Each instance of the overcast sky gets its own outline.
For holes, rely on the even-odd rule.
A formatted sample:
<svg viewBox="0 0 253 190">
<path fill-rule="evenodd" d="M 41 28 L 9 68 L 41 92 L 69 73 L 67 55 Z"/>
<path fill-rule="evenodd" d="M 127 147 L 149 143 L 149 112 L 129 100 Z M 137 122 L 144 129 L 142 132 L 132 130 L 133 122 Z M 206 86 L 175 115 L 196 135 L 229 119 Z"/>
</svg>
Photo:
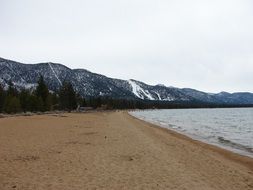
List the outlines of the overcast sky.
<svg viewBox="0 0 253 190">
<path fill-rule="evenodd" d="M 149 84 L 165 84 L 166 86 L 189 87 L 209 92 L 227 91 L 231 92 L 240 91 L 248 91 L 253 92 L 253 0 L 247 0 L 121 0 L 9 0 L 0 0 L 0 57 L 11 59 L 25 63 L 54 62 L 61 63 L 71 68 L 83 68 L 115 78 L 128 79 L 133 78 Z"/>
</svg>

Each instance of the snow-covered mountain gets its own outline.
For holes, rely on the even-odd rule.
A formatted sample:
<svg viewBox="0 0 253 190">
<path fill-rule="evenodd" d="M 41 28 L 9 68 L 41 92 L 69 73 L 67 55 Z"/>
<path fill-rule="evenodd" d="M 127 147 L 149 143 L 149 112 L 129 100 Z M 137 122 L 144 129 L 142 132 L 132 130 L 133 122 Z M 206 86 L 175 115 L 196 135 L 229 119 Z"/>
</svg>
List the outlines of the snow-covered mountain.
<svg viewBox="0 0 253 190">
<path fill-rule="evenodd" d="M 148 85 L 142 82 L 131 79 L 132 80 L 128 80 L 128 82 L 130 85 L 131 90 L 133 94 L 137 97 L 141 99 L 153 100 L 168 101 L 189 101 L 194 99 L 194 98 L 188 95 L 181 92 L 181 89 L 172 87 L 167 87 L 163 85 L 156 85 L 154 86 Z"/>
<path fill-rule="evenodd" d="M 172 87 L 167 87 L 163 85 L 157 85 L 153 86 L 133 79 L 127 80 L 115 79 L 107 77 L 103 75 L 93 73 L 84 69 L 71 69 L 61 64 L 52 63 L 24 64 L 9 60 L 0 58 L 0 82 L 6 89 L 9 81 L 12 81 L 15 86 L 19 89 L 24 88 L 35 88 L 39 76 L 42 75 L 51 91 L 57 91 L 64 81 L 70 81 L 78 93 L 84 97 L 108 96 L 116 98 L 137 99 L 163 101 L 187 101 L 185 102 L 196 101 L 214 103 L 241 104 L 253 104 L 253 93 L 234 93 L 232 94 L 224 92 L 213 94 L 203 92 L 188 88 L 183 88 L 183 89 Z"/>
</svg>

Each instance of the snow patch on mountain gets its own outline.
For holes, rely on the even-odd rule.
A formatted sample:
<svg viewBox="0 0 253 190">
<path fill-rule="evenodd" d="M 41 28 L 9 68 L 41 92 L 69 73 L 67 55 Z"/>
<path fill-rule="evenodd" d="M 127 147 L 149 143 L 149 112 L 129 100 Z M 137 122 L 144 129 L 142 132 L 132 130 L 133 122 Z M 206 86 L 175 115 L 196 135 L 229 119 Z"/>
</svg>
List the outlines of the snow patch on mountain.
<svg viewBox="0 0 253 190">
<path fill-rule="evenodd" d="M 141 99 L 146 99 L 144 98 L 151 100 L 155 100 L 149 92 L 148 90 L 143 90 L 143 88 L 142 88 L 135 82 L 131 80 L 128 80 L 128 81 L 132 88 L 132 91 L 135 95 L 136 96 Z"/>
<path fill-rule="evenodd" d="M 35 83 L 31 83 L 19 82 L 13 82 L 13 85 L 22 89 L 35 89 L 35 88 L 37 85 L 37 83 L 33 84 Z"/>
<path fill-rule="evenodd" d="M 168 97 L 162 100 L 166 101 L 174 101 L 175 99 L 171 97 L 168 96 Z"/>
<path fill-rule="evenodd" d="M 130 80 L 128 80 L 129 83 L 132 89 L 132 91 L 136 97 L 137 96 L 139 98 L 144 99 L 144 97 L 138 93 L 140 91 L 140 87 L 137 85 L 136 84 L 136 83 Z"/>
<path fill-rule="evenodd" d="M 60 84 L 61 86 L 62 84 L 62 83 L 58 77 L 56 73 L 51 64 L 52 63 L 48 63 L 49 66 L 54 75 Z"/>
<path fill-rule="evenodd" d="M 16 69 L 13 69 L 11 64 L 7 63 L 5 65 L 10 71 L 15 73 L 19 76 L 22 82 L 25 83 L 25 81 L 21 75 L 17 72 L 14 70 Z"/>
<path fill-rule="evenodd" d="M 146 97 L 148 97 L 149 100 L 155 100 L 149 92 L 150 91 L 146 90 L 144 91 L 143 89 L 143 91 Z"/>
<path fill-rule="evenodd" d="M 157 94 L 158 100 L 162 100 L 160 94 L 157 92 L 155 92 L 156 96 Z"/>
</svg>

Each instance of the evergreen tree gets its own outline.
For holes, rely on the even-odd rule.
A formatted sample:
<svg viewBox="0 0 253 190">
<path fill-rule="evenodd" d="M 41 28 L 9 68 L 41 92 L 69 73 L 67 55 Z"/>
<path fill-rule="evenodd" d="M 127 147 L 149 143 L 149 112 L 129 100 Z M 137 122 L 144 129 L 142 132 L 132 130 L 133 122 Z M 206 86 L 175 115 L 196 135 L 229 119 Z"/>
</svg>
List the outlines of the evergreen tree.
<svg viewBox="0 0 253 190">
<path fill-rule="evenodd" d="M 43 101 L 41 97 L 38 97 L 34 95 L 30 95 L 28 99 L 28 103 L 27 107 L 28 107 L 27 109 L 32 112 L 35 112 L 43 110 Z"/>
<path fill-rule="evenodd" d="M 76 94 L 71 83 L 67 82 L 64 82 L 60 90 L 59 96 L 60 106 L 61 109 L 70 111 L 77 108 L 77 101 Z"/>
<path fill-rule="evenodd" d="M 56 110 L 59 109 L 59 97 L 57 93 L 50 94 L 51 96 L 51 100 L 52 110 Z"/>
<path fill-rule="evenodd" d="M 31 95 L 29 91 L 24 89 L 20 92 L 19 97 L 19 98 L 22 110 L 24 111 L 22 112 L 30 111 L 29 108 L 29 99 Z"/>
<path fill-rule="evenodd" d="M 0 114 L 3 110 L 5 98 L 5 92 L 1 84 L 0 85 Z"/>
<path fill-rule="evenodd" d="M 6 96 L 4 100 L 4 111 L 7 113 L 16 113 L 21 111 L 21 107 L 20 102 L 18 98 L 18 93 L 17 89 L 16 89 L 11 81 L 9 81 L 8 85 L 8 89 L 6 93 Z"/>
<path fill-rule="evenodd" d="M 10 114 L 11 113 L 16 113 L 21 111 L 21 107 L 20 102 L 18 98 L 14 96 L 8 96 L 6 99 L 4 108 L 6 109 L 4 110 L 5 112 Z"/>
<path fill-rule="evenodd" d="M 76 98 L 78 106 L 82 107 L 86 106 L 86 103 L 85 98 L 83 98 L 80 94 L 76 94 Z"/>
<path fill-rule="evenodd" d="M 18 96 L 18 92 L 16 88 L 15 88 L 13 83 L 11 82 L 13 81 L 9 81 L 8 84 L 7 96 L 12 96 L 13 98 L 13 96 L 17 97 Z"/>
<path fill-rule="evenodd" d="M 44 80 L 42 76 L 41 75 L 38 81 L 38 84 L 35 91 L 35 94 L 37 97 L 42 99 L 42 109 L 39 111 L 45 111 L 49 110 L 51 105 L 50 104 L 49 95 L 49 91 L 47 85 L 46 85 Z"/>
</svg>

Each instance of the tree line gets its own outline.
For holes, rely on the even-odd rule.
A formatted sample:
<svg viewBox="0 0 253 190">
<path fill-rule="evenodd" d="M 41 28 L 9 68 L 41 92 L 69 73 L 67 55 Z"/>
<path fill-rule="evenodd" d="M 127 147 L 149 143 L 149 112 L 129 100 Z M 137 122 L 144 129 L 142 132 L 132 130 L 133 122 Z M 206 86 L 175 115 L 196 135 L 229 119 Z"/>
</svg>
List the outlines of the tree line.
<svg viewBox="0 0 253 190">
<path fill-rule="evenodd" d="M 0 112 L 8 113 L 29 112 L 42 112 L 54 110 L 65 110 L 70 111 L 76 109 L 77 105 L 83 101 L 74 90 L 72 85 L 68 82 L 64 82 L 58 92 L 50 92 L 42 76 L 38 80 L 35 90 L 23 89 L 17 90 L 12 82 L 9 82 L 8 89 L 4 89 L 0 84 Z"/>
<path fill-rule="evenodd" d="M 38 80 L 35 90 L 25 89 L 17 90 L 12 82 L 9 82 L 7 90 L 0 85 L 0 113 L 6 113 L 31 112 L 43 112 L 55 110 L 59 110 L 70 111 L 74 110 L 78 108 L 87 107 L 94 109 L 155 109 L 164 109 L 187 108 L 205 108 L 228 107 L 240 107 L 240 105 L 214 104 L 196 101 L 187 102 L 177 101 L 170 102 L 166 101 L 152 101 L 137 99 L 124 99 L 114 98 L 109 96 L 89 97 L 84 98 L 79 95 L 74 89 L 70 82 L 64 82 L 58 91 L 54 92 L 49 91 L 48 87 L 45 82 L 42 76 Z M 253 105 L 241 105 L 241 107 L 252 107 Z"/>
<path fill-rule="evenodd" d="M 94 109 L 133 109 L 137 108 L 142 109 L 150 107 L 145 103 L 140 101 L 123 99 L 114 99 L 111 97 L 86 97 L 86 99 L 80 96 L 74 89 L 70 82 L 64 82 L 58 91 L 54 92 L 50 92 L 50 91 L 44 80 L 42 76 L 40 76 L 35 89 L 16 89 L 14 85 L 11 81 L 8 84 L 8 88 L 4 89 L 0 84 L 0 113 L 7 113 L 9 114 L 23 112 L 43 112 L 57 110 L 71 111 L 78 108 L 87 107 Z"/>
</svg>

